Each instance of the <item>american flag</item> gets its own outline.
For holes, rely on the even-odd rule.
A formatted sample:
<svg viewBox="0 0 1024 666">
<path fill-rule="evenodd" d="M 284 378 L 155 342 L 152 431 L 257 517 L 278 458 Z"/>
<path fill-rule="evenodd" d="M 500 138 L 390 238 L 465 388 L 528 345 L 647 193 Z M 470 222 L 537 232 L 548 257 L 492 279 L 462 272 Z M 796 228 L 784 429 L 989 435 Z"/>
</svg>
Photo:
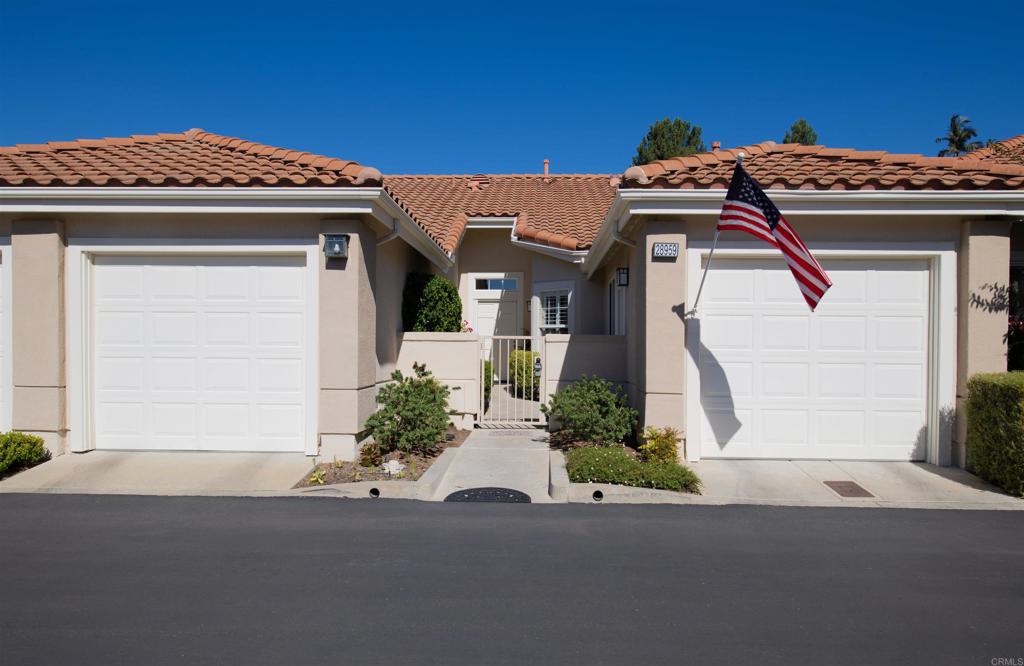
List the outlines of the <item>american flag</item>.
<svg viewBox="0 0 1024 666">
<path fill-rule="evenodd" d="M 718 230 L 737 230 L 749 233 L 780 249 L 807 303 L 813 311 L 832 283 L 829 277 L 791 226 L 753 178 L 746 172 L 741 163 L 737 162 L 718 223 Z"/>
</svg>

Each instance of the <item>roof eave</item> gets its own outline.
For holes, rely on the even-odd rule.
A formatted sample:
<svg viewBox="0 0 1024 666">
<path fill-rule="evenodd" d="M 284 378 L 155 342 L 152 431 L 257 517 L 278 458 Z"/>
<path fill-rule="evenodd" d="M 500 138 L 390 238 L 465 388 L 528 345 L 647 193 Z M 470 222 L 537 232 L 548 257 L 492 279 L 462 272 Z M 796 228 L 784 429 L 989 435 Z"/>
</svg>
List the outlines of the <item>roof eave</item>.
<svg viewBox="0 0 1024 666">
<path fill-rule="evenodd" d="M 788 215 L 846 215 L 865 216 L 892 215 L 1009 216 L 1015 218 L 1024 218 L 1024 190 L 982 190 L 958 191 L 895 190 L 768 190 L 769 197 Z M 583 265 L 583 271 L 589 278 L 597 270 L 614 243 L 614 236 L 622 231 L 631 218 L 643 215 L 668 215 L 675 216 L 698 215 L 716 215 L 720 212 L 726 189 L 626 189 L 619 190 Z"/>
</svg>

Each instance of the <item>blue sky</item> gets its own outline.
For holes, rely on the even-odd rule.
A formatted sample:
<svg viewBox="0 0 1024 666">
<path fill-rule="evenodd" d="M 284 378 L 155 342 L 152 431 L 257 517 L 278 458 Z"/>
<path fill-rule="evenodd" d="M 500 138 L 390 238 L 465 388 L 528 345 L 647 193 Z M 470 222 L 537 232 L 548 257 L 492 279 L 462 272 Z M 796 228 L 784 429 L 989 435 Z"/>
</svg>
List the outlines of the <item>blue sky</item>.
<svg viewBox="0 0 1024 666">
<path fill-rule="evenodd" d="M 1019 47 L 1024 2 L 739 2 L 512 2 L 242 2 L 220 1 L 65 2 L 0 0 L 0 42 L 5 53 L 0 96 L 0 145 L 184 130 L 195 127 L 270 144 L 356 160 L 392 173 L 538 172 L 546 156 L 555 172 L 621 172 L 652 121 L 675 115 L 703 126 L 705 141 L 720 140 L 725 147 L 780 138 L 793 119 L 806 116 L 827 146 L 932 153 L 951 113 L 968 115 L 984 139 L 1024 134 L 1024 65 Z"/>
</svg>

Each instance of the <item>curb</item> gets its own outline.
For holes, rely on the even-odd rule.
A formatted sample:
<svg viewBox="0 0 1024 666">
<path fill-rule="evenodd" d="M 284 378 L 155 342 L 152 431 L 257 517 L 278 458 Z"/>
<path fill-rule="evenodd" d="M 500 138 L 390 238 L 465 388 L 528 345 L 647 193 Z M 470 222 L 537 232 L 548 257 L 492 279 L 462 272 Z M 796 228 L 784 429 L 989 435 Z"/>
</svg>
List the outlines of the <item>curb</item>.
<svg viewBox="0 0 1024 666">
<path fill-rule="evenodd" d="M 551 450 L 549 453 L 549 481 L 548 492 L 549 496 L 553 502 L 566 503 L 570 501 L 570 490 L 571 486 L 567 471 L 565 459 L 561 451 Z"/>
</svg>

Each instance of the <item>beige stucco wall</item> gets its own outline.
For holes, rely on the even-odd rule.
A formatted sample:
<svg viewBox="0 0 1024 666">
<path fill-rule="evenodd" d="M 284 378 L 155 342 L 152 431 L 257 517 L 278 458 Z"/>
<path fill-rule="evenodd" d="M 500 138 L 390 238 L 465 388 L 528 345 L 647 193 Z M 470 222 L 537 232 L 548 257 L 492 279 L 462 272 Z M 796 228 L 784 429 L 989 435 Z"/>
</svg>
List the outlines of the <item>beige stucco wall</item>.
<svg viewBox="0 0 1024 666">
<path fill-rule="evenodd" d="M 1005 371 L 1007 367 L 1006 335 L 1008 322 L 1007 291 L 1009 283 L 1010 243 L 1010 224 L 1008 220 L 964 220 L 960 225 L 960 245 L 958 257 L 958 311 L 957 328 L 958 334 L 956 416 L 952 456 L 954 465 L 965 466 L 967 462 L 965 445 L 967 424 L 964 412 L 968 378 L 976 373 Z"/>
<path fill-rule="evenodd" d="M 58 220 L 15 220 L 11 228 L 12 274 L 12 324 L 13 398 L 12 428 L 37 434 L 43 437 L 51 453 L 58 455 L 65 452 L 67 431 L 66 408 L 64 273 L 64 224 Z"/>
<path fill-rule="evenodd" d="M 520 335 L 531 335 L 530 301 L 535 283 L 547 281 L 570 281 L 574 282 L 573 301 L 576 333 L 601 333 L 604 329 L 604 315 L 602 307 L 602 287 L 598 282 L 587 280 L 578 265 L 511 244 L 509 229 L 468 229 L 456 254 L 456 265 L 448 275 L 458 286 L 463 305 L 463 319 L 471 320 L 469 309 L 472 286 L 469 277 L 473 273 L 517 272 L 523 274 L 523 301 L 520 313 Z"/>
<path fill-rule="evenodd" d="M 576 335 L 548 335 L 544 337 L 545 390 L 541 400 L 546 401 L 549 396 L 568 385 L 581 379 L 583 375 L 597 376 L 620 385 L 629 395 L 631 387 L 628 377 L 628 367 L 626 355 L 626 336 L 574 334 Z"/>
<path fill-rule="evenodd" d="M 387 380 L 397 363 L 402 343 L 402 296 L 407 275 L 411 272 L 428 272 L 427 260 L 400 239 L 394 239 L 376 247 L 376 276 L 373 286 L 373 292 L 376 305 L 376 330 L 377 382 Z"/>
</svg>

